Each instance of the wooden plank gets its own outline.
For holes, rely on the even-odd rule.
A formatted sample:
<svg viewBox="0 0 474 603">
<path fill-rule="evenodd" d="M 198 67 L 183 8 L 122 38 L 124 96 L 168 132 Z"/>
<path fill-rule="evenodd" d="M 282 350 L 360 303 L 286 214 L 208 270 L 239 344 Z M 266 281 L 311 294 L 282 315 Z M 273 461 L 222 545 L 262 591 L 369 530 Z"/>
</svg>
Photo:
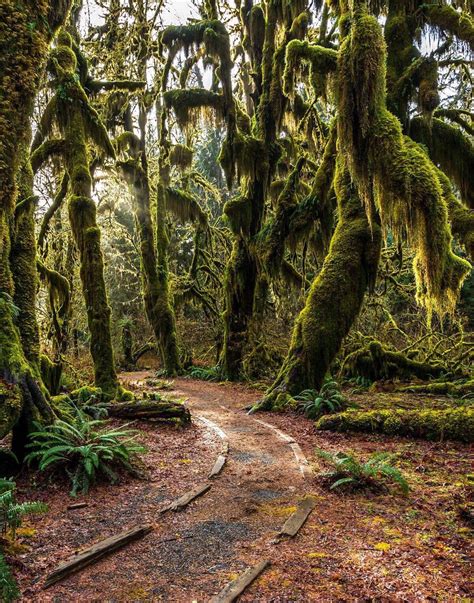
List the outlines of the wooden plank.
<svg viewBox="0 0 474 603">
<path fill-rule="evenodd" d="M 209 479 L 210 479 L 218 475 L 222 470 L 226 462 L 226 456 L 222 454 L 218 456 L 216 461 L 209 475 Z"/>
<path fill-rule="evenodd" d="M 316 499 L 312 497 L 307 497 L 299 502 L 297 510 L 289 517 L 278 534 L 278 536 L 285 536 L 294 537 L 303 525 L 314 508 L 316 504 Z"/>
<path fill-rule="evenodd" d="M 76 572 L 97 561 L 101 558 L 115 551 L 129 543 L 143 537 L 153 530 L 151 525 L 137 526 L 119 534 L 108 538 L 97 543 L 86 549 L 80 551 L 75 555 L 61 564 L 46 577 L 44 588 L 47 588 L 59 581 Z"/>
<path fill-rule="evenodd" d="M 270 565 L 270 560 L 264 560 L 257 565 L 246 570 L 237 578 L 231 582 L 216 596 L 211 601 L 211 603 L 231 603 L 236 600 L 255 579 Z"/>
<path fill-rule="evenodd" d="M 199 486 L 188 492 L 168 505 L 164 507 L 160 510 L 160 515 L 168 511 L 176 511 L 180 510 L 188 505 L 192 501 L 208 491 L 211 487 L 211 484 L 206 484 Z"/>
<path fill-rule="evenodd" d="M 88 503 L 86 502 L 79 502 L 77 503 L 70 504 L 67 506 L 67 510 L 73 510 L 83 508 L 88 506 Z"/>
</svg>

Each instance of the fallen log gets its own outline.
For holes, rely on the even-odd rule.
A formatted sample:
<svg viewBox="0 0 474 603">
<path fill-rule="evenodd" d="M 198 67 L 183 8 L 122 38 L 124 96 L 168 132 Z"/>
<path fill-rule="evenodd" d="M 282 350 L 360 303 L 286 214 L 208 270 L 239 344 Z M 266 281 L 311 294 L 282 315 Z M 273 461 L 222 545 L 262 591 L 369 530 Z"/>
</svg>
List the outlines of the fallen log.
<svg viewBox="0 0 474 603">
<path fill-rule="evenodd" d="M 231 582 L 216 596 L 212 599 L 210 603 L 231 603 L 236 600 L 253 581 L 269 566 L 270 562 L 269 560 L 264 560 L 257 565 L 246 570 L 237 578 Z"/>
<path fill-rule="evenodd" d="M 152 531 L 152 526 L 148 525 L 144 526 L 137 526 L 119 534 L 108 538 L 97 543 L 86 549 L 80 551 L 72 557 L 61 564 L 52 572 L 46 578 L 44 586 L 45 589 L 49 587 L 57 582 L 95 562 L 131 542 L 143 537 Z"/>
<path fill-rule="evenodd" d="M 109 416 L 131 420 L 152 420 L 158 422 L 174 422 L 178 421 L 182 424 L 188 424 L 191 420 L 190 410 L 182 403 L 169 400 L 144 400 L 142 401 L 137 401 L 109 404 L 106 406 Z"/>
</svg>

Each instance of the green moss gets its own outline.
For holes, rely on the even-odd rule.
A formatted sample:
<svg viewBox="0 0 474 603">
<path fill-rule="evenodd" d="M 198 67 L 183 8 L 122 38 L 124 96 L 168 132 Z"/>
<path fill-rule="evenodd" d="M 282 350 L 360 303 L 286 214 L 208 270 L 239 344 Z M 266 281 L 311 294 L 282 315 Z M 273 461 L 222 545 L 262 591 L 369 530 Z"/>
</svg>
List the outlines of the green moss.
<svg viewBox="0 0 474 603">
<path fill-rule="evenodd" d="M 176 166 L 183 170 L 190 167 L 192 163 L 193 157 L 193 149 L 185 145 L 179 144 L 175 144 L 171 149 L 170 153 L 169 158 L 171 165 Z"/>
<path fill-rule="evenodd" d="M 304 308 L 297 320 L 294 328 L 289 352 L 276 380 L 265 396 L 262 407 L 271 409 L 281 394 L 295 395 L 306 389 L 320 389 L 327 372 L 352 324 L 359 312 L 366 290 L 372 286 L 375 280 L 380 252 L 381 230 L 374 224 L 371 230 L 364 211 L 347 169 L 339 158 L 336 172 L 335 185 L 339 206 L 339 220 L 321 271 L 311 286 Z"/>
<path fill-rule="evenodd" d="M 474 184 L 472 176 L 474 172 L 474 145 L 462 132 L 459 128 L 453 126 L 437 118 L 433 118 L 430 124 L 420 118 L 411 119 L 409 133 L 412 138 L 427 147 L 432 160 L 441 167 L 447 176 L 453 180 L 460 192 L 462 199 L 468 207 L 474 208 Z"/>
<path fill-rule="evenodd" d="M 365 432 L 370 433 L 383 433 L 389 435 L 405 436 L 433 440 L 456 440 L 469 443 L 474 442 L 474 408 L 467 406 L 438 410 L 406 410 L 396 409 L 376 410 L 367 412 L 351 410 L 340 414 L 323 416 L 316 424 L 316 428 L 321 430 Z"/>
<path fill-rule="evenodd" d="M 318 96 L 325 94 L 326 86 L 326 76 L 330 73 L 335 72 L 337 67 L 337 51 L 319 46 L 315 46 L 306 41 L 301 41 L 294 39 L 286 46 L 285 65 L 283 80 L 283 89 L 286 95 L 293 97 L 295 89 L 296 78 L 300 75 L 306 64 L 310 66 L 310 81 Z"/>
<path fill-rule="evenodd" d="M 385 107 L 386 49 L 380 26 L 376 19 L 360 9 L 356 12 L 350 35 L 342 43 L 339 61 L 339 108 L 338 129 L 340 144 L 343 142 L 351 173 L 357 184 L 371 222 L 377 210 L 384 226 L 389 227 L 400 237 L 406 230 L 409 242 L 416 253 L 414 268 L 417 284 L 417 298 L 430 312 L 434 309 L 441 314 L 453 310 L 463 281 L 469 272 L 469 264 L 453 254 L 446 205 L 434 166 L 420 149 L 402 134 L 400 123 Z"/>
<path fill-rule="evenodd" d="M 474 22 L 471 15 L 466 11 L 458 12 L 454 6 L 431 3 L 427 3 L 422 6 L 423 13 L 427 21 L 431 26 L 435 26 L 444 32 L 454 35 L 469 45 L 471 50 L 474 51 Z"/>
<path fill-rule="evenodd" d="M 207 224 L 208 215 L 202 208 L 195 196 L 188 192 L 174 187 L 170 187 L 166 187 L 166 208 L 176 215 L 180 220 L 185 221 L 199 222 L 203 226 Z"/>
<path fill-rule="evenodd" d="M 41 353 L 40 360 L 40 369 L 42 380 L 48 391 L 52 395 L 58 394 L 60 388 L 62 372 L 62 364 L 53 362 L 50 359 L 47 355 Z"/>
<path fill-rule="evenodd" d="M 164 95 L 164 100 L 167 107 L 173 109 L 180 128 L 185 129 L 196 124 L 202 119 L 212 122 L 217 116 L 217 119 L 223 119 L 224 115 L 224 97 L 220 94 L 200 88 L 193 88 L 191 89 L 179 89 L 166 91 Z"/>
<path fill-rule="evenodd" d="M 414 377 L 422 379 L 427 379 L 439 376 L 446 372 L 446 367 L 438 364 L 433 364 L 420 362 L 408 357 L 403 354 L 386 348 L 380 342 L 373 340 L 366 346 L 350 354 L 345 358 L 342 369 L 343 373 L 346 377 L 354 377 L 361 376 L 373 381 L 396 378 L 409 379 Z"/>
</svg>

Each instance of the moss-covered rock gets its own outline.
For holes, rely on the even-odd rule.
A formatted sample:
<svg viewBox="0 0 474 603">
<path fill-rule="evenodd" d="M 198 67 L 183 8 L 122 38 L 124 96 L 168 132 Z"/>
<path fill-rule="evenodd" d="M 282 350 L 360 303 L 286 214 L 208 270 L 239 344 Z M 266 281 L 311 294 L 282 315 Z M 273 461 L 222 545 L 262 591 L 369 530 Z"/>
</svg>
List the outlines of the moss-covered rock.
<svg viewBox="0 0 474 603">
<path fill-rule="evenodd" d="M 334 415 L 326 415 L 317 421 L 316 428 L 321 430 L 366 432 L 367 433 L 380 433 L 433 440 L 455 440 L 469 443 L 474 441 L 474 407 L 466 405 L 461 407 L 436 410 L 431 409 L 419 410 L 385 409 L 369 411 L 352 410 Z"/>
</svg>

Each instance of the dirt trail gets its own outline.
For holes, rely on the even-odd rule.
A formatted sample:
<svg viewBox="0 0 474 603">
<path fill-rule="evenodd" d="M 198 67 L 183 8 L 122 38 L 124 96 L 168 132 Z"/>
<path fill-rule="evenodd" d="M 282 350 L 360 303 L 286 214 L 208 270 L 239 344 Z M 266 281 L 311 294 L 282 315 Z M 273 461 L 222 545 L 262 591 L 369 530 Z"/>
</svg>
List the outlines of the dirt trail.
<svg viewBox="0 0 474 603">
<path fill-rule="evenodd" d="M 298 461 L 289 442 L 285 441 L 274 431 L 243 411 L 244 406 L 256 401 L 259 394 L 240 387 L 223 388 L 216 384 L 178 378 L 170 394 L 186 398 L 201 439 L 208 440 L 208 451 L 200 450 L 201 465 L 185 484 L 164 490 L 166 482 L 157 489 L 149 485 L 135 485 L 124 501 L 117 491 L 116 508 L 106 507 L 115 499 L 103 500 L 101 491 L 88 497 L 102 501 L 96 515 L 84 512 L 84 534 L 70 533 L 78 547 L 97 537 L 100 531 L 91 529 L 88 520 L 105 522 L 109 532 L 125 529 L 134 523 L 154 522 L 155 530 L 149 536 L 44 592 L 29 588 L 25 601 L 123 601 L 158 600 L 178 602 L 206 601 L 230 580 L 253 563 L 272 555 L 272 540 L 293 507 L 306 491 L 306 484 Z M 229 451 L 224 469 L 212 482 L 212 489 L 182 512 L 159 516 L 158 511 L 164 504 L 193 486 L 205 481 L 223 443 L 208 421 L 219 427 L 228 439 Z M 123 379 L 125 384 L 142 384 L 151 373 L 127 373 Z M 160 438 L 160 427 L 153 427 L 156 431 L 156 439 Z M 176 478 L 172 470 L 167 480 Z M 75 517 L 82 517 L 79 510 Z"/>
<path fill-rule="evenodd" d="M 145 423 L 138 424 L 149 450 L 145 458 L 150 476 L 149 482 L 130 480 L 118 486 L 99 485 L 84 498 L 88 507 L 68 513 L 67 484 L 30 484 L 26 477 L 20 485 L 24 499 L 43 499 L 51 508 L 45 517 L 32 520 L 37 531 L 29 551 L 20 556 L 18 573 L 24 601 L 66 603 L 158 601 L 207 603 L 226 583 L 248 567 L 268 558 L 273 563 L 240 599 L 239 603 L 266 603 L 356 601 L 461 601 L 469 598 L 469 529 L 457 518 L 456 505 L 462 499 L 466 473 L 472 471 L 473 452 L 464 444 L 427 442 L 378 435 L 317 432 L 310 420 L 288 414 L 248 415 L 241 409 L 257 400 L 260 393 L 237 384 L 218 384 L 179 378 L 169 394 L 187 398 L 194 419 L 192 427 L 182 430 Z M 362 457 L 381 450 L 397 453 L 412 490 L 407 498 L 396 492 L 329 492 L 312 476 L 303 477 L 297 442 L 312 462 L 316 447 L 332 451 L 351 450 Z M 74 551 L 139 523 L 155 525 L 150 535 L 45 591 L 41 587 L 45 575 Z M 194 487 L 204 483 L 222 447 L 222 440 L 208 422 L 216 424 L 229 440 L 229 455 L 222 473 L 213 481 L 211 490 L 179 513 L 158 514 L 160 508 Z M 298 502 L 308 492 L 317 498 L 316 508 L 296 538 L 274 545 L 272 540 Z M 149 371 L 122 375 L 125 385 L 149 390 L 144 381 L 153 376 Z M 264 422 L 275 426 L 290 436 L 285 439 Z"/>
</svg>

